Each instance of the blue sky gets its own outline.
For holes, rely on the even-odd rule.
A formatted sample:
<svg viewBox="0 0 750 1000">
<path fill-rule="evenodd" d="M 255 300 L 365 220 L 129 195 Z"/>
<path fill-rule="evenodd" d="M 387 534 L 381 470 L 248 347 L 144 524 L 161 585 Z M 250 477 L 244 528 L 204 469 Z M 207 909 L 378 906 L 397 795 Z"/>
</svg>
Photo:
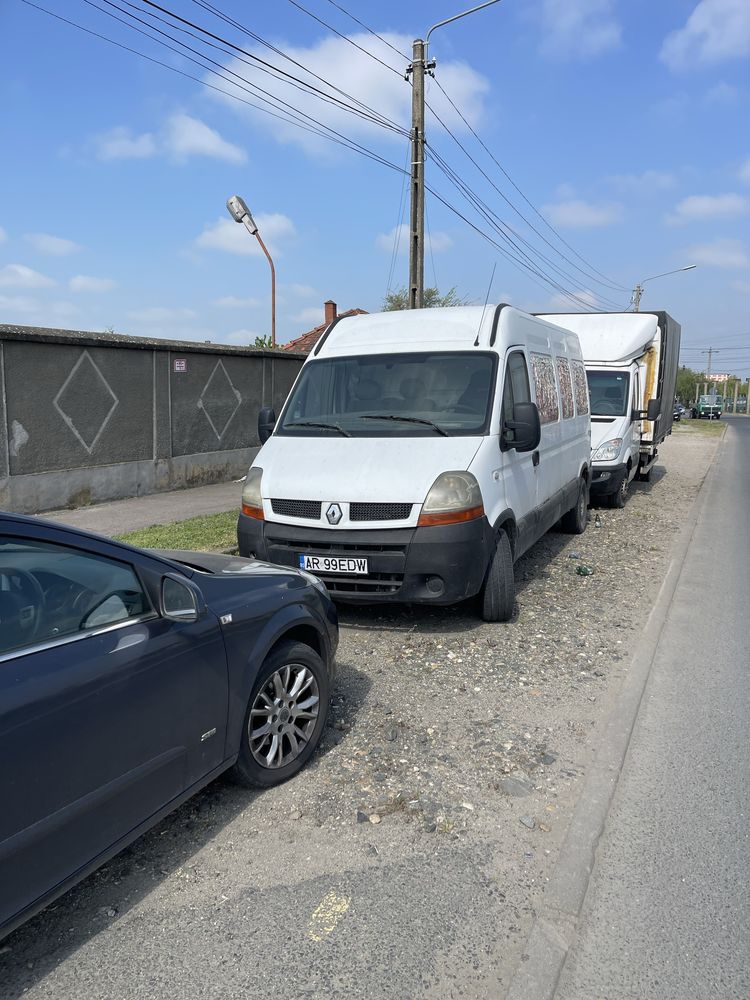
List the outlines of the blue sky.
<svg viewBox="0 0 750 1000">
<path fill-rule="evenodd" d="M 220 10 L 397 126 L 388 130 L 299 91 L 184 35 L 182 39 L 218 60 L 222 81 L 80 0 L 40 0 L 41 6 L 199 78 L 196 82 L 60 22 L 19 0 L 2 0 L 0 10 L 3 68 L 1 91 L 0 322 L 124 332 L 138 335 L 244 344 L 269 330 L 269 272 L 255 242 L 225 211 L 226 197 L 239 192 L 255 214 L 278 267 L 278 340 L 288 340 L 322 321 L 323 300 L 377 310 L 388 288 L 407 283 L 406 241 L 401 239 L 392 265 L 402 192 L 411 89 L 401 76 L 414 37 L 463 8 L 453 0 L 423 2 L 299 0 L 344 36 L 340 37 L 287 0 L 217 0 Z M 721 346 L 714 369 L 750 373 L 750 4 L 745 0 L 507 0 L 434 32 L 430 55 L 437 59 L 436 80 L 428 83 L 428 102 L 490 178 L 489 183 L 429 112 L 427 142 L 486 205 L 532 245 L 526 251 L 535 266 L 581 300 L 627 306 L 631 286 L 645 277 L 695 262 L 697 269 L 646 284 L 641 308 L 665 308 L 683 324 L 684 361 L 698 367 L 700 347 Z M 482 303 L 496 263 L 491 299 L 538 311 L 572 308 L 564 293 L 516 267 L 430 194 L 427 205 L 431 247 L 426 254 L 426 282 Z M 391 169 L 235 100 L 250 95 L 234 73 L 361 144 L 399 168 Z M 162 5 L 298 76 L 304 72 L 189 0 L 168 0 Z M 499 237 L 430 159 L 427 184 L 495 239 Z M 447 103 L 438 82 L 523 193 L 553 227 L 542 222 Z M 116 3 L 149 21 L 143 0 Z M 338 9 L 343 7 L 385 38 L 385 44 Z M 501 198 L 498 188 L 539 231 L 545 241 Z M 228 90 L 234 97 L 204 87 L 201 79 Z M 353 43 L 400 71 L 390 71 Z M 103 0 L 93 2 L 123 17 Z"/>
</svg>

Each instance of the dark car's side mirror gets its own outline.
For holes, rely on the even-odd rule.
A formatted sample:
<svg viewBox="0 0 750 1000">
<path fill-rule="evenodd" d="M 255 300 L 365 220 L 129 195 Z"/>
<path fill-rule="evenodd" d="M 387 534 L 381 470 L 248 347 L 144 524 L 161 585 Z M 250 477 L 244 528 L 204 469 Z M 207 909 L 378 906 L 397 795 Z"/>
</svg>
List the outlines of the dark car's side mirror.
<svg viewBox="0 0 750 1000">
<path fill-rule="evenodd" d="M 274 409 L 270 407 L 264 407 L 260 409 L 258 417 L 258 436 L 261 444 L 265 443 L 271 436 L 276 422 L 276 417 Z"/>
<path fill-rule="evenodd" d="M 165 576 L 162 581 L 161 597 L 162 611 L 164 617 L 173 620 L 185 622 L 197 621 L 200 615 L 200 606 L 195 592 L 183 581 L 171 576 Z"/>
<path fill-rule="evenodd" d="M 501 444 L 504 450 L 514 449 L 518 452 L 526 452 L 535 450 L 539 445 L 541 438 L 541 425 L 538 407 L 534 402 L 517 402 L 513 408 L 513 420 L 504 422 Z"/>
<path fill-rule="evenodd" d="M 660 414 L 661 406 L 659 399 L 653 398 L 649 400 L 647 408 L 647 421 L 655 421 Z"/>
</svg>

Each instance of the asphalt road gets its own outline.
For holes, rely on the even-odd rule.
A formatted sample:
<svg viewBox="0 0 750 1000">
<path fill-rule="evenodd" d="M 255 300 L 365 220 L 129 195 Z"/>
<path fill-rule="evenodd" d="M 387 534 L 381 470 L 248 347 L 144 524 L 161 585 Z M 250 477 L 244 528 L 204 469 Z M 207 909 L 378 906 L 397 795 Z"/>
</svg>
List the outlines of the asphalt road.
<svg viewBox="0 0 750 1000">
<path fill-rule="evenodd" d="M 559 1000 L 707 1000 L 746 1000 L 750 995 L 750 894 L 748 890 L 748 855 L 750 847 L 750 741 L 747 734 L 750 715 L 750 419 L 728 419 L 728 430 L 707 485 L 707 493 L 662 635 L 616 794 L 600 844 L 575 943 L 569 955 L 556 995 Z"/>
</svg>

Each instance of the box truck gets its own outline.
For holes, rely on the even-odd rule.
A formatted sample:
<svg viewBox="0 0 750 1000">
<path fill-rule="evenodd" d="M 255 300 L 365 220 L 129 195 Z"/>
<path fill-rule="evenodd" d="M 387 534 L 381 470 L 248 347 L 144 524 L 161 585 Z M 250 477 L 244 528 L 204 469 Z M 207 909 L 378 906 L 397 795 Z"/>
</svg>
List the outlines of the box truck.
<svg viewBox="0 0 750 1000">
<path fill-rule="evenodd" d="M 592 464 L 591 495 L 607 499 L 613 507 L 624 507 L 630 482 L 636 477 L 648 481 L 657 456 L 658 445 L 671 433 L 680 345 L 680 325 L 664 311 L 654 312 L 621 313 L 553 314 L 548 319 L 578 335 L 584 357 L 591 401 L 592 441 Z"/>
<path fill-rule="evenodd" d="M 247 475 L 238 526 L 239 553 L 309 571 L 323 580 L 335 600 L 357 603 L 392 602 L 451 604 L 477 596 L 485 621 L 510 619 L 514 605 L 514 562 L 555 523 L 576 534 L 586 527 L 591 434 L 586 376 L 577 335 L 506 305 L 388 312 L 340 318 L 329 327 L 302 368 L 279 417 L 267 408 L 258 415 L 261 449 Z"/>
</svg>

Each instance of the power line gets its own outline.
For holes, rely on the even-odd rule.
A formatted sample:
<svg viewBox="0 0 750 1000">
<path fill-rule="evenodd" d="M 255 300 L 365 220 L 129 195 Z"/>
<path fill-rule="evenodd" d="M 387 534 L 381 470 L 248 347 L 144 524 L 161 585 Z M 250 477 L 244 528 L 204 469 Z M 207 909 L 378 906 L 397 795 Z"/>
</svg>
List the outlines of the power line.
<svg viewBox="0 0 750 1000">
<path fill-rule="evenodd" d="M 342 6 L 333 0 L 327 0 L 333 6 L 346 15 L 372 35 L 380 40 L 381 42 L 406 61 L 410 58 L 399 50 L 384 38 Z"/>
<path fill-rule="evenodd" d="M 613 281 L 588 262 L 564 239 L 527 197 L 487 146 L 455 103 L 436 77 L 435 83 L 451 106 L 498 168 L 523 199 L 559 241 L 590 269 L 592 274 L 577 265 L 545 238 L 533 224 L 528 220 L 505 194 L 501 191 L 428 102 L 427 106 L 432 114 L 459 147 L 497 192 L 525 223 L 552 249 L 591 280 L 619 291 L 631 291 L 626 286 L 620 285 Z M 599 278 L 592 277 L 599 274 Z"/>
<path fill-rule="evenodd" d="M 346 41 L 364 54 L 373 59 L 387 69 L 401 77 L 403 72 L 396 69 L 357 43 L 320 17 L 309 10 L 296 0 L 287 0 L 295 7 L 342 39 Z"/>
</svg>

